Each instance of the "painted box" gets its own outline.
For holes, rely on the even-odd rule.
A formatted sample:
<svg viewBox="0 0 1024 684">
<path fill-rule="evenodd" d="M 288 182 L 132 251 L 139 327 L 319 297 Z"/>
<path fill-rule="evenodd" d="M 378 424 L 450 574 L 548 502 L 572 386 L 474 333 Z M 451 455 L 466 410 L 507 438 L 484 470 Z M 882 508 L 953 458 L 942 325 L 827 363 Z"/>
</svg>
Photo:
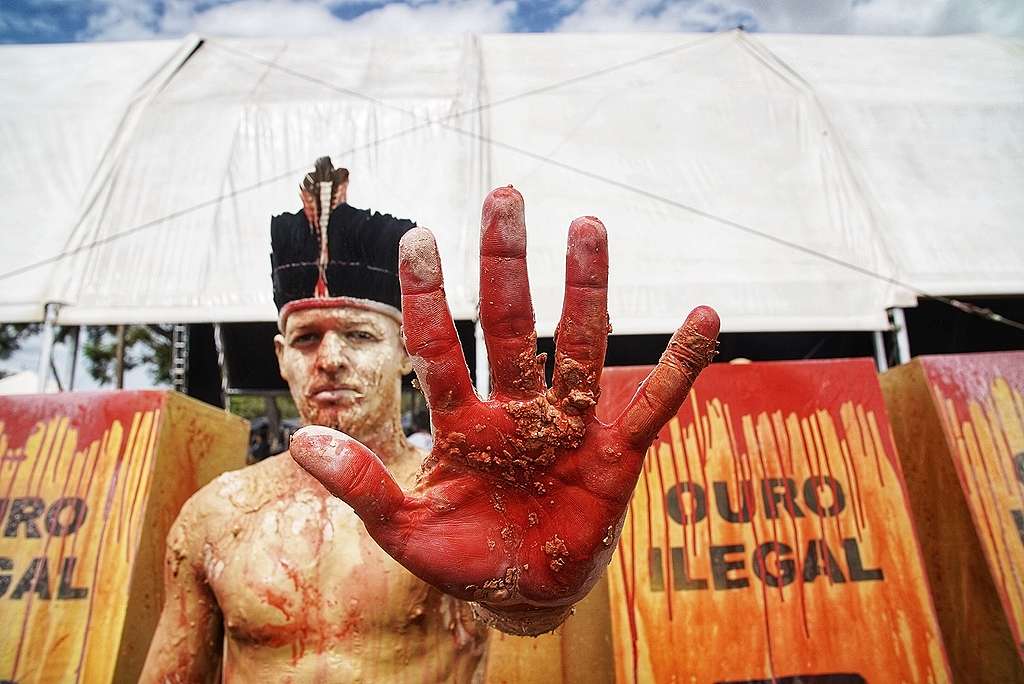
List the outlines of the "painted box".
<svg viewBox="0 0 1024 684">
<path fill-rule="evenodd" d="M 244 465 L 248 436 L 247 422 L 177 393 L 165 391 L 122 391 L 0 397 L 0 625 L 0 682 L 136 682 L 161 610 L 164 545 L 167 532 L 185 499 L 218 474 Z"/>
<path fill-rule="evenodd" d="M 488 684 L 612 684 L 615 680 L 607 578 L 603 578 L 558 629 L 535 638 L 508 635 L 491 629 L 484 681 Z"/>
<path fill-rule="evenodd" d="M 919 526 L 931 586 L 950 661 L 958 681 L 999 682 L 1024 682 L 1024 437 L 1024 352 L 917 357 L 910 363 L 883 373 L 881 380 L 914 511 Z"/>
<path fill-rule="evenodd" d="M 847 684 L 887 682 L 948 682 L 951 677 L 909 509 L 908 499 L 874 365 L 867 359 L 712 366 L 703 372 L 687 400 L 651 447 L 624 522 L 623 534 L 609 570 L 610 600 L 617 682 L 709 684 L 779 682 Z M 615 418 L 650 368 L 609 368 L 604 371 L 599 417 Z"/>
</svg>

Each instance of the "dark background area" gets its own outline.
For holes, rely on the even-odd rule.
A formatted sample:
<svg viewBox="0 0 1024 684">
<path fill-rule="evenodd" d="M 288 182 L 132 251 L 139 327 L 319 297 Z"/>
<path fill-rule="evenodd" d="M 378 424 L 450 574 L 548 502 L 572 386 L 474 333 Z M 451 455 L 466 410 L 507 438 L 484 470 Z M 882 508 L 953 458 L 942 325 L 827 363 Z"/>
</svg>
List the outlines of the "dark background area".
<svg viewBox="0 0 1024 684">
<path fill-rule="evenodd" d="M 904 309 L 912 355 L 1017 350 L 1024 350 L 1024 331 L 957 310 L 940 301 L 923 299 L 916 308 Z M 722 333 L 717 363 L 740 358 L 755 361 L 874 357 L 872 333 L 856 331 L 828 331 L 824 332 L 746 333 Z M 220 325 L 229 387 L 240 393 L 287 393 L 287 387 L 280 377 L 273 347 L 273 338 L 277 331 L 276 323 L 230 323 Z M 212 324 L 190 325 L 188 382 L 189 394 L 215 405 L 222 406 L 221 384 Z M 613 335 L 609 338 L 606 366 L 655 364 L 671 335 Z M 977 306 L 991 309 L 1012 320 L 1024 321 L 1024 296 L 958 298 Z M 473 321 L 457 321 L 456 326 L 471 374 L 475 378 L 475 351 Z M 549 381 L 553 365 L 554 347 L 552 338 L 539 338 L 538 351 L 548 353 L 547 373 Z M 891 363 L 895 362 L 895 335 L 885 333 Z"/>
</svg>

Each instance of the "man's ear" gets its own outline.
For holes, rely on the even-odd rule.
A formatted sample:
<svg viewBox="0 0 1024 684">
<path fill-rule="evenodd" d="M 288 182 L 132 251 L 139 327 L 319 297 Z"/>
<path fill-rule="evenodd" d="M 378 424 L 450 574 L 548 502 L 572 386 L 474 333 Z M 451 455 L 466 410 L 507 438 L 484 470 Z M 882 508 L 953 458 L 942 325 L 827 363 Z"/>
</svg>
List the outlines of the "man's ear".
<svg viewBox="0 0 1024 684">
<path fill-rule="evenodd" d="M 279 368 L 279 373 L 282 379 L 289 383 L 289 378 L 286 376 L 283 361 L 283 356 L 285 343 L 283 335 L 277 334 L 274 338 L 274 346 Z"/>
</svg>

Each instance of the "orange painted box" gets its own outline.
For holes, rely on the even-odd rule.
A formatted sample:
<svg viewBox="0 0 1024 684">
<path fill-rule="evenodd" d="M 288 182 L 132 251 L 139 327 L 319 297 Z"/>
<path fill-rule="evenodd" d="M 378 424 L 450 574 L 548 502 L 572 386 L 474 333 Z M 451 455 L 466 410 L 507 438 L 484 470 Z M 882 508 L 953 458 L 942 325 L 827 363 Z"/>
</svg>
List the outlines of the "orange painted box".
<svg viewBox="0 0 1024 684">
<path fill-rule="evenodd" d="M 686 401 L 649 449 L 609 573 L 611 615 L 617 681 L 708 684 L 781 682 L 847 684 L 887 682 L 948 682 L 951 677 L 909 508 L 908 498 L 874 366 L 868 359 L 713 365 L 703 372 Z M 650 368 L 609 368 L 604 371 L 599 417 L 615 418 Z"/>
<path fill-rule="evenodd" d="M 938 615 L 953 670 L 958 681 L 1024 682 L 1024 409 L 1024 352 L 916 357 L 911 363 L 883 373 L 882 383 L 914 511 L 923 534 L 921 539 Z"/>
<path fill-rule="evenodd" d="M 0 682 L 136 682 L 162 606 L 162 567 L 166 533 L 186 498 L 219 473 L 244 465 L 248 438 L 247 421 L 170 391 L 122 391 L 0 397 L 0 626 Z"/>
</svg>

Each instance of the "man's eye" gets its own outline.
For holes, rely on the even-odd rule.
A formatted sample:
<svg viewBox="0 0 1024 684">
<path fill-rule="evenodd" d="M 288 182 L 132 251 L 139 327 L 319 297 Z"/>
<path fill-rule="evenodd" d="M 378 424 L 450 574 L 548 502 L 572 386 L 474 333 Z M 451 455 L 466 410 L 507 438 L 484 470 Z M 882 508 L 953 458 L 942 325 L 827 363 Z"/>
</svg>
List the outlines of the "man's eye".
<svg viewBox="0 0 1024 684">
<path fill-rule="evenodd" d="M 292 339 L 292 345 L 303 345 L 313 343 L 317 341 L 318 337 L 317 333 L 307 333 L 298 335 Z"/>
<path fill-rule="evenodd" d="M 347 335 L 349 339 L 360 341 L 375 341 L 376 337 L 372 334 L 368 332 L 364 331 L 350 331 Z"/>
</svg>

